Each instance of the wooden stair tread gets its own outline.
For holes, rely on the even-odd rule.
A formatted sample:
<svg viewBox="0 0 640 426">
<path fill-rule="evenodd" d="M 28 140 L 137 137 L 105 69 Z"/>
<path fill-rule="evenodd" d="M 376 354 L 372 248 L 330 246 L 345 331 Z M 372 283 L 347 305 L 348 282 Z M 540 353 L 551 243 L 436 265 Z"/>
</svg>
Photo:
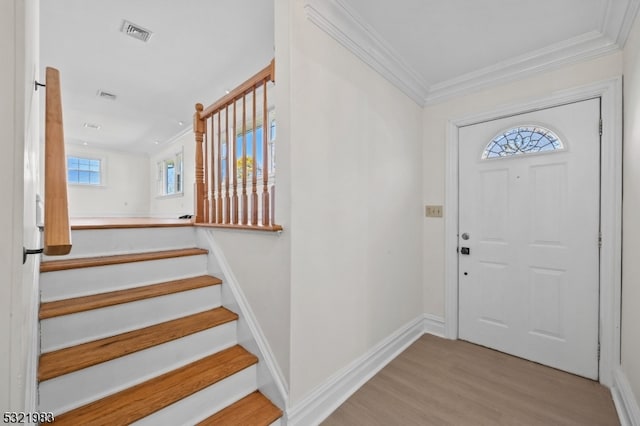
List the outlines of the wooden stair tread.
<svg viewBox="0 0 640 426">
<path fill-rule="evenodd" d="M 71 230 L 85 230 L 108 229 L 148 228 L 171 227 L 182 227 L 193 226 L 192 219 L 186 219 L 151 218 L 142 218 L 139 217 L 135 218 L 70 218 Z"/>
<path fill-rule="evenodd" d="M 170 294 L 221 284 L 223 281 L 218 278 L 210 276 L 199 276 L 190 278 L 183 279 L 133 288 L 62 300 L 42 303 L 40 307 L 39 318 L 44 319 L 86 311 L 145 299 Z"/>
<path fill-rule="evenodd" d="M 179 257 L 207 254 L 208 250 L 196 248 L 188 248 L 186 249 L 179 249 L 139 253 L 102 256 L 68 259 L 42 262 L 40 266 L 40 272 L 48 272 L 80 268 L 111 265 L 126 263 L 165 259 Z"/>
<path fill-rule="evenodd" d="M 267 426 L 279 419 L 282 415 L 282 411 L 263 395 L 258 391 L 256 391 L 238 401 L 199 423 L 197 426 L 216 426 L 231 425 L 254 426 Z"/>
<path fill-rule="evenodd" d="M 220 325 L 238 319 L 238 315 L 221 307 L 125 333 L 42 354 L 40 358 L 38 376 L 39 381 L 43 381 L 111 360 Z"/>
<path fill-rule="evenodd" d="M 257 357 L 251 354 L 241 346 L 237 345 L 162 375 L 89 404 L 59 415 L 55 419 L 56 425 L 72 425 L 89 424 L 93 426 L 130 424 L 188 396 L 193 394 L 217 382 L 257 363 Z"/>
</svg>

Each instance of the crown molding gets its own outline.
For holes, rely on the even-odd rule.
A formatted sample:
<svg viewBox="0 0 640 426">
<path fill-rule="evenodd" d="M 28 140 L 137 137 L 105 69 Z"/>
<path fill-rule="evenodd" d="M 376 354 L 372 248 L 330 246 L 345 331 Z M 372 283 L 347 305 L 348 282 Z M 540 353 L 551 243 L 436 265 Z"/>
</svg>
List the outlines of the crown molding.
<svg viewBox="0 0 640 426">
<path fill-rule="evenodd" d="M 421 106 L 442 102 L 447 99 L 518 79 L 573 63 L 602 56 L 623 48 L 640 7 L 640 0 L 607 0 L 602 9 L 603 18 L 597 31 L 588 32 L 578 36 L 454 78 L 431 85 L 427 82 L 396 53 L 372 27 L 342 0 L 305 0 L 304 10 L 308 19 L 361 59 Z"/>
<path fill-rule="evenodd" d="M 449 98 L 511 81 L 538 73 L 551 70 L 583 60 L 595 58 L 623 48 L 640 8 L 640 0 L 607 0 L 603 7 L 603 18 L 599 30 L 586 33 L 549 46 L 491 66 L 439 83 L 430 86 L 424 104 L 427 105 L 441 102 Z"/>
<path fill-rule="evenodd" d="M 621 48 L 623 48 L 640 7 L 640 0 L 630 0 L 624 1 L 612 0 L 608 0 L 606 6 L 606 11 L 604 15 L 604 20 L 601 29 L 602 34 L 612 40 Z"/>
<path fill-rule="evenodd" d="M 515 80 L 538 73 L 554 69 L 583 60 L 598 57 L 619 49 L 618 45 L 597 31 L 593 31 L 519 56 L 515 58 L 497 63 L 491 66 L 444 81 L 430 86 L 424 105 L 441 102 L 452 97 Z"/>
<path fill-rule="evenodd" d="M 304 10 L 308 20 L 316 25 L 358 57 L 421 106 L 423 106 L 427 93 L 427 89 L 418 73 L 405 63 L 395 51 L 354 11 L 340 0 L 305 0 Z"/>
</svg>

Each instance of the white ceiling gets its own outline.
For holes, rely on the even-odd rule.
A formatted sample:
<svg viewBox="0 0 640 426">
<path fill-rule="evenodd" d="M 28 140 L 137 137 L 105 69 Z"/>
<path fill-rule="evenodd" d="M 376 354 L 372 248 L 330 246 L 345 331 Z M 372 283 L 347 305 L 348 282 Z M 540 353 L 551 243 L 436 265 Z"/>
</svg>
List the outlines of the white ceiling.
<svg viewBox="0 0 640 426">
<path fill-rule="evenodd" d="M 60 69 L 62 88 L 66 142 L 141 152 L 153 152 L 191 126 L 195 103 L 200 102 L 207 106 L 268 64 L 274 55 L 273 1 L 232 0 L 42 0 L 41 5 L 40 30 L 41 76 L 46 65 Z M 124 18 L 153 32 L 148 43 L 143 43 L 120 32 Z M 118 95 L 116 101 L 110 101 L 96 96 L 99 89 Z M 98 124 L 102 127 L 98 130 L 82 127 L 85 122 Z"/>
<path fill-rule="evenodd" d="M 370 7 L 370 0 L 345 0 L 349 5 L 417 72 L 422 80 L 429 86 L 553 44 L 600 28 L 604 15 L 607 0 L 493 0 L 489 1 L 459 0 L 395 0 L 391 2 L 377 2 L 376 7 Z"/>
<path fill-rule="evenodd" d="M 421 105 L 438 101 L 465 91 L 487 86 L 503 80 L 546 70 L 570 62 L 608 53 L 623 46 L 638 9 L 639 0 L 401 0 L 372 2 L 368 0 L 305 0 L 305 12 L 309 19 L 382 74 Z"/>
<path fill-rule="evenodd" d="M 41 65 L 59 67 L 62 80 L 66 138 L 67 142 L 142 152 L 154 152 L 190 127 L 195 103 L 209 104 L 268 64 L 274 53 L 273 0 L 42 0 L 41 5 Z M 303 0 L 307 17 L 422 105 L 528 73 L 539 72 L 569 62 L 604 54 L 622 47 L 638 9 L 640 0 L 406 0 L 382 1 L 359 0 Z M 124 18 L 155 33 L 146 44 L 120 33 Z M 99 89 L 118 95 L 117 101 L 109 101 L 95 96 Z M 83 128 L 85 122 L 102 125 L 99 130 Z"/>
</svg>

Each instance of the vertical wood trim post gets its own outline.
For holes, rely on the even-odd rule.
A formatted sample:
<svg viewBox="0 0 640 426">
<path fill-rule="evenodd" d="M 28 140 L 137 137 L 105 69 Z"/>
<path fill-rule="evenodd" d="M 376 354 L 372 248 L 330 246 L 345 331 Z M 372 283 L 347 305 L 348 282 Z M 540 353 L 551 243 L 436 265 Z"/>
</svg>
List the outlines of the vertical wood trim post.
<svg viewBox="0 0 640 426">
<path fill-rule="evenodd" d="M 204 209 L 205 191 L 203 159 L 203 143 L 205 122 L 200 115 L 204 108 L 200 102 L 195 105 L 194 122 L 193 127 L 195 135 L 196 148 L 195 151 L 195 187 L 194 191 L 195 195 L 195 223 L 204 223 Z"/>
</svg>

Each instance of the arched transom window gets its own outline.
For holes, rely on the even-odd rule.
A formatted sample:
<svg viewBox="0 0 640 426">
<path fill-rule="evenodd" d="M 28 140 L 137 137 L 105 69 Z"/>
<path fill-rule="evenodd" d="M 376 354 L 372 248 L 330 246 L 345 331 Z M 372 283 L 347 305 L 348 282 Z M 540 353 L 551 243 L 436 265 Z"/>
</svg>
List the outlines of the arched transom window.
<svg viewBox="0 0 640 426">
<path fill-rule="evenodd" d="M 505 157 L 516 155 L 536 153 L 560 150 L 564 150 L 564 145 L 557 135 L 550 130 L 543 127 L 535 126 L 519 126 L 510 129 L 494 137 L 485 149 L 482 155 L 482 159 L 487 159 Z"/>
</svg>

